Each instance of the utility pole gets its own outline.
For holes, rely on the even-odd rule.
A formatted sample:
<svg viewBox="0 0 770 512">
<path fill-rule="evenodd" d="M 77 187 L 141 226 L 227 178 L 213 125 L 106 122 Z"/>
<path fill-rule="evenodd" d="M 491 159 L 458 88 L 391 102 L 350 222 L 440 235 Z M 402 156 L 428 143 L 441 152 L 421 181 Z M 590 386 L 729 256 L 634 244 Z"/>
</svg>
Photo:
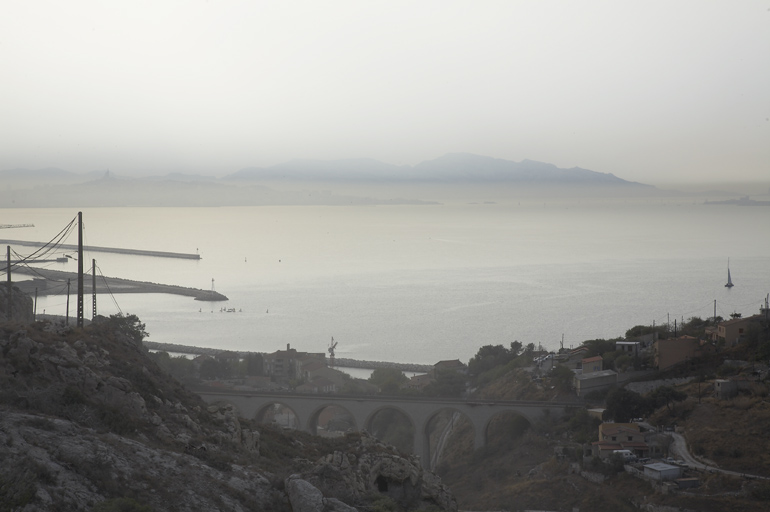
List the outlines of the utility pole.
<svg viewBox="0 0 770 512">
<path fill-rule="evenodd" d="M 33 321 L 36 321 L 36 310 L 38 294 L 38 289 L 36 286 L 35 290 L 35 294 L 33 310 Z"/>
<path fill-rule="evenodd" d="M 716 298 L 714 301 L 714 323 L 716 326 Z"/>
<path fill-rule="evenodd" d="M 94 258 L 92 261 L 92 292 L 93 296 L 92 301 L 92 320 L 96 318 L 97 314 L 97 303 L 96 280 L 96 261 Z"/>
<path fill-rule="evenodd" d="M 77 314 L 77 327 L 83 327 L 84 310 L 83 295 L 84 289 L 83 266 L 83 237 L 82 212 L 78 212 L 78 263 Z"/>
<path fill-rule="evenodd" d="M 8 321 L 12 321 L 13 317 L 12 312 L 12 288 L 11 265 L 11 256 L 10 254 L 11 248 L 9 244 L 7 247 L 7 276 L 8 298 L 8 309 L 7 313 Z"/>
<path fill-rule="evenodd" d="M 67 279 L 67 295 L 66 308 L 65 325 L 69 326 L 69 309 L 70 291 L 71 279 Z"/>
</svg>

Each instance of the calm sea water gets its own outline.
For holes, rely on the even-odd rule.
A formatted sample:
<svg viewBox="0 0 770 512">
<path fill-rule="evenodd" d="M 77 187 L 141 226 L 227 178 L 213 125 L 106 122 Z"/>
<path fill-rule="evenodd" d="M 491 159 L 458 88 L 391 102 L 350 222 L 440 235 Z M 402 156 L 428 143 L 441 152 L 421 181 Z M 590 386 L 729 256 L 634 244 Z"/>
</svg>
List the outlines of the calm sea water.
<svg viewBox="0 0 770 512">
<path fill-rule="evenodd" d="M 770 210 L 764 207 L 706 206 L 701 204 L 652 201 L 629 203 L 454 204 L 427 206 L 186 208 L 108 208 L 83 210 L 86 244 L 202 254 L 200 262 L 96 253 L 87 254 L 88 268 L 93 257 L 103 275 L 209 289 L 212 285 L 231 299 L 225 303 L 209 303 L 163 294 L 98 295 L 99 314 L 135 313 L 145 322 L 152 341 L 268 352 L 291 346 L 301 351 L 324 352 L 333 336 L 339 357 L 425 363 L 457 358 L 467 362 L 483 344 L 536 343 L 550 349 L 575 346 L 587 339 L 617 337 L 634 325 L 713 316 L 715 299 L 718 315 L 754 314 L 770 289 Z M 4 209 L 0 223 L 35 223 L 35 228 L 3 230 L 3 237 L 47 242 L 78 213 L 68 209 Z M 40 299 L 37 311 L 64 315 L 66 298 L 62 295 Z M 725 289 L 728 256 L 735 288 Z M 47 265 L 53 268 L 75 270 L 75 263 Z M 238 310 L 234 313 L 220 312 L 222 306 Z M 32 249 L 17 247 L 21 254 Z"/>
</svg>

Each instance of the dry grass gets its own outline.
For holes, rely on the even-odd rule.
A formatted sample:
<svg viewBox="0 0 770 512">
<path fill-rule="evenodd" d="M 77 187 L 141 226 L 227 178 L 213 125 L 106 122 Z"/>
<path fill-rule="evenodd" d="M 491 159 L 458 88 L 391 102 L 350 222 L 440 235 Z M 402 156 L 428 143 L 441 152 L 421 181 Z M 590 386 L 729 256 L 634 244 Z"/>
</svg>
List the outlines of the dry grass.
<svg viewBox="0 0 770 512">
<path fill-rule="evenodd" d="M 684 424 L 686 437 L 692 451 L 713 461 L 722 468 L 752 474 L 770 477 L 770 403 L 758 396 L 739 396 L 732 400 L 722 401 L 711 398 L 704 400 L 694 408 Z"/>
<path fill-rule="evenodd" d="M 707 473 L 701 474 L 702 486 L 685 494 L 659 494 L 645 481 L 623 474 L 614 475 L 602 485 L 594 484 L 568 472 L 565 463 L 554 458 L 554 448 L 565 429 L 565 424 L 536 425 L 521 436 L 513 438 L 505 433 L 514 430 L 514 424 L 501 421 L 499 429 L 488 433 L 489 445 L 478 451 L 472 452 L 472 430 L 457 429 L 449 448 L 461 446 L 459 451 L 447 453 L 438 471 L 455 495 L 461 508 L 496 510 L 528 509 L 614 511 L 637 510 L 632 502 L 662 505 L 709 512 L 728 510 L 741 512 L 770 510 L 770 483 Z M 691 450 L 704 458 L 711 459 L 724 469 L 770 477 L 770 406 L 766 384 L 757 384 L 734 399 L 723 402 L 713 398 L 713 385 L 709 382 L 689 384 L 676 388 L 688 394 L 688 399 L 675 404 L 670 412 L 665 406 L 651 416 L 651 423 L 665 425 L 674 423 L 683 428 Z M 487 386 L 484 394 L 491 398 L 533 398 L 537 387 L 530 380 L 512 372 Z"/>
</svg>

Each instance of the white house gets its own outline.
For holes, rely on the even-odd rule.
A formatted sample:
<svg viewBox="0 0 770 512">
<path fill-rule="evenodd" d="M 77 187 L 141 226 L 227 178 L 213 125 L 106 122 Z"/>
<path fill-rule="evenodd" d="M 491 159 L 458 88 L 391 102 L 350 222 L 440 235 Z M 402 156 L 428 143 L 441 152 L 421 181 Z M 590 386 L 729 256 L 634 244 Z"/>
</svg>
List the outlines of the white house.
<svg viewBox="0 0 770 512">
<path fill-rule="evenodd" d="M 650 464 L 644 465 L 644 475 L 653 479 L 663 481 L 674 480 L 680 477 L 682 473 L 682 468 L 664 463 L 654 463 Z"/>
</svg>

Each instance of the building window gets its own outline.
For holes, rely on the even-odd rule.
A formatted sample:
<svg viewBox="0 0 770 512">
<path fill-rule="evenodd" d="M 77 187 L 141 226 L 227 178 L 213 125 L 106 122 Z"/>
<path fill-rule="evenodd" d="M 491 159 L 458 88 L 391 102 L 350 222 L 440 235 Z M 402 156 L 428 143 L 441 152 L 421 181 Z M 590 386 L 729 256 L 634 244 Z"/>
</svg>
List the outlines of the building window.
<svg viewBox="0 0 770 512">
<path fill-rule="evenodd" d="M 612 436 L 612 441 L 616 441 L 617 440 L 616 436 Z"/>
</svg>

